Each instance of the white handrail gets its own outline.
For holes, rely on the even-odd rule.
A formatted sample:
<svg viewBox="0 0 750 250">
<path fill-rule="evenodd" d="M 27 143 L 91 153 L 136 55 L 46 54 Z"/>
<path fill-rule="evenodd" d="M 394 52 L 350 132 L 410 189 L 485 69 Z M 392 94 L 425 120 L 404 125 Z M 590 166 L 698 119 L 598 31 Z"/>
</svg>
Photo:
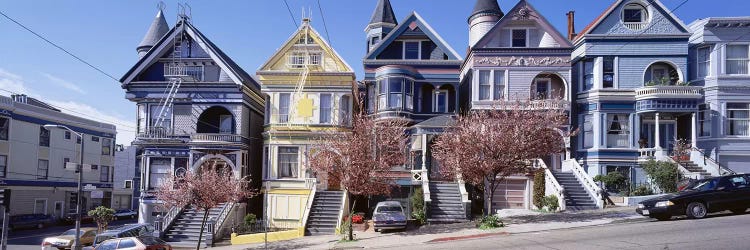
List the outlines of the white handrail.
<svg viewBox="0 0 750 250">
<path fill-rule="evenodd" d="M 736 172 L 732 170 L 723 166 L 718 162 L 711 157 L 705 154 L 706 153 L 702 150 L 694 147 L 691 149 L 691 153 L 690 157 L 693 162 L 697 164 L 713 176 L 720 176 L 728 174 L 733 174 Z"/>
<path fill-rule="evenodd" d="M 592 177 L 587 174 L 587 173 L 580 165 L 576 160 L 572 159 L 566 161 L 562 164 L 567 164 L 572 170 L 579 182 L 581 182 L 586 191 L 588 192 L 591 197 L 594 197 L 596 204 L 598 208 L 604 208 L 604 203 L 602 197 L 602 189 L 594 182 Z"/>
<path fill-rule="evenodd" d="M 312 182 L 310 186 L 310 193 L 309 193 L 307 202 L 301 223 L 302 223 L 302 228 L 306 228 L 307 221 L 309 217 L 316 193 L 317 187 L 317 179 L 313 178 L 306 178 L 306 187 L 308 186 L 308 182 L 312 179 Z"/>
<path fill-rule="evenodd" d="M 216 220 L 212 221 L 211 228 L 210 232 L 212 233 L 212 241 L 215 240 L 221 228 L 229 213 L 231 212 L 235 205 L 235 203 L 229 203 L 225 204 Z"/>
<path fill-rule="evenodd" d="M 558 200 L 559 210 L 563 212 L 566 208 L 566 205 L 564 192 L 564 188 L 556 179 L 551 171 L 542 159 L 537 159 L 537 165 L 544 169 L 545 173 L 545 196 L 553 194 L 557 196 Z"/>
<path fill-rule="evenodd" d="M 347 192 L 349 191 L 344 190 L 342 196 L 342 205 L 341 205 L 339 214 L 336 227 L 338 229 L 340 229 L 342 223 L 343 217 L 346 211 L 348 206 L 345 205 L 348 203 L 348 197 Z"/>
<path fill-rule="evenodd" d="M 430 190 L 429 185 L 429 181 L 428 174 L 426 169 L 423 169 L 422 178 L 422 184 L 423 198 L 425 203 L 430 203 L 431 201 Z"/>
<path fill-rule="evenodd" d="M 181 207 L 175 207 L 177 206 L 170 208 L 171 209 L 167 212 L 159 223 L 158 228 L 160 235 L 160 236 L 164 234 L 169 226 L 171 226 L 171 225 L 178 216 L 183 210 L 185 208 Z"/>
<path fill-rule="evenodd" d="M 695 173 L 690 171 L 676 161 L 670 157 L 666 157 L 666 161 L 674 164 L 677 165 L 678 169 L 682 175 L 688 178 L 698 180 L 702 178 L 702 177 L 699 173 Z"/>
</svg>

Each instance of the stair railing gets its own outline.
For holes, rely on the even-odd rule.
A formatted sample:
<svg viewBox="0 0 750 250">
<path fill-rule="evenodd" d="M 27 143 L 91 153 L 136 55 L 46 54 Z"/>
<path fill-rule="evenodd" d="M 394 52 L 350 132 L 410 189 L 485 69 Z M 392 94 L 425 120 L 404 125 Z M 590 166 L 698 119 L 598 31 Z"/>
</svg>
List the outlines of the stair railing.
<svg viewBox="0 0 750 250">
<path fill-rule="evenodd" d="M 422 169 L 422 187 L 423 197 L 424 203 L 425 215 L 428 215 L 430 213 L 429 208 L 431 201 L 431 197 L 430 192 L 431 194 L 429 183 L 429 179 L 428 174 L 426 169 Z"/>
<path fill-rule="evenodd" d="M 602 198 L 602 190 L 596 183 L 593 179 L 582 167 L 575 159 L 571 159 L 563 162 L 564 165 L 569 165 L 566 167 L 571 169 L 579 182 L 583 184 L 584 189 L 588 192 L 590 196 L 594 198 L 598 208 L 604 208 L 604 202 Z M 566 168 L 565 166 L 562 168 Z"/>
<path fill-rule="evenodd" d="M 347 205 L 348 203 L 348 194 L 347 196 L 348 191 L 344 190 L 342 193 L 342 203 L 340 209 L 336 226 L 337 227 L 335 228 L 340 230 L 345 213 L 348 213 L 348 211 L 346 211 L 348 207 Z M 340 233 L 343 233 L 343 231 L 340 231 Z"/>
<path fill-rule="evenodd" d="M 666 157 L 666 161 L 677 165 L 678 169 L 682 175 L 688 178 L 697 180 L 702 179 L 702 175 L 699 173 L 692 172 L 685 167 L 680 161 L 677 161 L 670 157 Z"/>
<path fill-rule="evenodd" d="M 551 171 L 541 158 L 536 160 L 537 166 L 545 170 L 545 196 L 552 195 L 556 195 L 558 200 L 559 210 L 563 212 L 566 208 L 566 198 L 564 192 L 564 188 L 557 180 Z"/>
<path fill-rule="evenodd" d="M 211 223 L 208 223 L 209 228 L 208 232 L 212 233 L 211 242 L 216 241 L 217 237 L 221 237 L 220 231 L 221 231 L 222 226 L 228 215 L 233 209 L 235 205 L 235 203 L 229 203 L 225 204 L 217 218 L 211 221 Z"/>
<path fill-rule="evenodd" d="M 309 184 L 310 191 L 305 209 L 301 223 L 301 227 L 306 229 L 306 227 L 313 204 L 316 193 L 317 187 L 317 179 L 313 178 L 307 178 L 306 181 L 306 188 Z"/>
<path fill-rule="evenodd" d="M 717 161 L 713 158 L 707 154 L 706 154 L 704 150 L 694 147 L 692 147 L 691 151 L 691 155 L 690 157 L 692 161 L 700 166 L 710 173 L 713 176 L 718 176 L 736 174 L 736 172 L 728 168 L 723 166 Z"/>
<path fill-rule="evenodd" d="M 158 231 L 160 237 L 163 237 L 169 227 L 171 227 L 175 220 L 184 209 L 184 207 L 180 207 L 174 206 L 170 208 L 170 210 L 159 220 L 155 221 L 155 225 L 154 225 Z"/>
</svg>

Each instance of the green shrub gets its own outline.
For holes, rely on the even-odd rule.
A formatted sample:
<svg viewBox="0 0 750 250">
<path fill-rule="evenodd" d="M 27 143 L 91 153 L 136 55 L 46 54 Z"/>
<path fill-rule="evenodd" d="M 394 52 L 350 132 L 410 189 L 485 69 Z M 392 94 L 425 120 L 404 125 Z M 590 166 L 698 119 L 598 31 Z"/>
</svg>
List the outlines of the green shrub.
<svg viewBox="0 0 750 250">
<path fill-rule="evenodd" d="M 627 177 L 618 171 L 613 171 L 603 175 L 599 175 L 595 176 L 593 180 L 597 182 L 601 182 L 604 183 L 606 188 L 610 190 L 618 192 L 623 190 L 627 190 Z"/>
<path fill-rule="evenodd" d="M 420 186 L 414 189 L 414 192 L 411 197 L 412 209 L 412 219 L 416 220 L 420 225 L 427 223 L 426 222 L 426 215 L 424 207 L 424 199 L 423 190 Z"/>
<path fill-rule="evenodd" d="M 653 193 L 652 189 L 647 185 L 641 185 L 634 189 L 631 193 L 631 195 L 636 196 L 641 196 L 652 195 Z"/>
<path fill-rule="evenodd" d="M 256 223 L 257 219 L 256 215 L 251 213 L 249 213 L 244 217 L 244 221 L 246 225 L 252 225 Z"/>
<path fill-rule="evenodd" d="M 545 185 L 546 185 L 545 180 L 545 171 L 539 171 L 534 174 L 533 196 L 533 203 L 537 208 L 541 209 L 544 205 Z"/>
<path fill-rule="evenodd" d="M 494 215 L 487 215 L 489 216 L 484 216 L 479 223 L 478 227 L 483 230 L 497 228 L 505 226 L 498 216 Z"/>
<path fill-rule="evenodd" d="M 678 168 L 677 164 L 672 163 L 664 161 L 660 161 L 650 160 L 649 162 L 642 164 L 642 168 L 651 179 L 653 184 L 657 187 L 664 193 L 672 193 L 677 191 L 677 184 L 680 180 L 682 178 Z"/>
<path fill-rule="evenodd" d="M 556 212 L 559 207 L 558 197 L 555 195 L 548 195 L 550 196 L 546 196 L 543 198 L 544 204 L 550 212 Z"/>
<path fill-rule="evenodd" d="M 425 212 L 424 210 L 420 210 L 418 211 L 414 211 L 412 214 L 412 218 L 418 222 L 421 225 L 425 224 L 427 219 L 426 216 Z"/>
</svg>

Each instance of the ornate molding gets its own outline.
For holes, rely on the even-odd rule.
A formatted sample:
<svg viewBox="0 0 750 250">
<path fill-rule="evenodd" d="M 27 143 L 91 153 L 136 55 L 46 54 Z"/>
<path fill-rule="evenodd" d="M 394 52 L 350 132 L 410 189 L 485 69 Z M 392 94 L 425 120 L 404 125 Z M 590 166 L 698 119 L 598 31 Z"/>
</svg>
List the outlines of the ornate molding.
<svg viewBox="0 0 750 250">
<path fill-rule="evenodd" d="M 522 56 L 518 57 L 514 56 L 507 57 L 498 56 L 494 57 L 475 57 L 474 62 L 475 66 L 505 66 L 528 67 L 534 67 L 543 66 L 547 67 L 552 66 L 563 67 L 567 67 L 571 66 L 571 59 L 562 57 L 554 57 L 528 56 L 524 57 Z"/>
</svg>

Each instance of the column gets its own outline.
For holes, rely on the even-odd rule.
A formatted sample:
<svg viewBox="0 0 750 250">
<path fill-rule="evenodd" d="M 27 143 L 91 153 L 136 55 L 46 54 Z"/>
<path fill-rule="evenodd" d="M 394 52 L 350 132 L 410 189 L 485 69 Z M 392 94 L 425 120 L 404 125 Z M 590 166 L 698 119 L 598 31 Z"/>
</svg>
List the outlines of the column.
<svg viewBox="0 0 750 250">
<path fill-rule="evenodd" d="M 641 125 L 641 118 L 639 114 L 635 112 L 634 116 L 633 123 L 631 131 L 633 132 L 633 139 L 634 143 L 633 144 L 634 148 L 640 148 L 640 144 L 639 142 L 641 138 L 641 131 L 640 133 Z"/>
<path fill-rule="evenodd" d="M 661 149 L 660 142 L 660 113 L 656 112 L 658 113 L 655 113 L 655 144 L 654 144 L 656 149 L 658 150 Z"/>
<path fill-rule="evenodd" d="M 421 138 L 422 153 L 421 158 L 422 156 L 422 174 L 425 175 L 427 175 L 427 167 L 426 163 L 427 157 L 427 134 L 422 134 L 420 140 Z M 424 181 L 425 177 L 425 176 L 423 176 L 422 178 Z"/>
<path fill-rule="evenodd" d="M 691 120 L 691 144 L 693 148 L 697 148 L 697 120 L 696 113 L 692 113 Z"/>
</svg>

